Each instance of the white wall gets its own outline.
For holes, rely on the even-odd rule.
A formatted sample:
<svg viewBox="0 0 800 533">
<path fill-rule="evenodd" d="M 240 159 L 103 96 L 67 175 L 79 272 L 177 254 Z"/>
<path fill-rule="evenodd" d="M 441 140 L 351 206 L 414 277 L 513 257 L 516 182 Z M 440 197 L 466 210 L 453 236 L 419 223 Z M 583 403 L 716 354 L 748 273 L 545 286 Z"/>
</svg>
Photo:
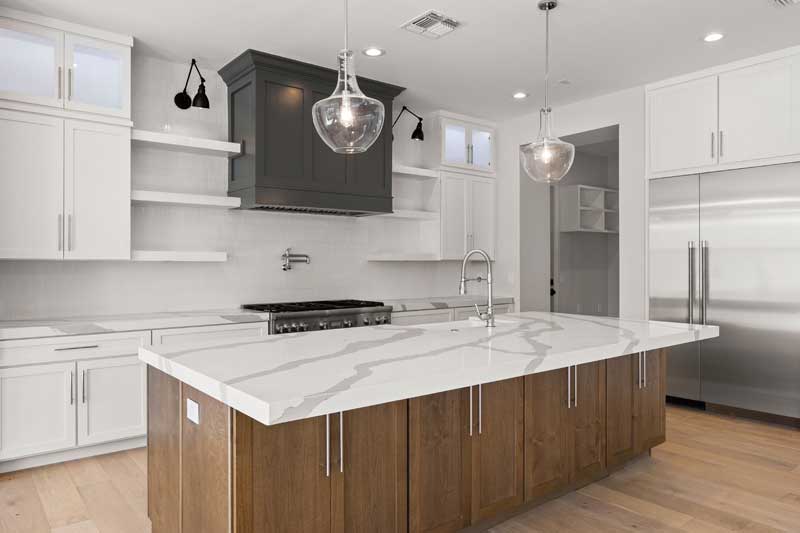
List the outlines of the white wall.
<svg viewBox="0 0 800 533">
<path fill-rule="evenodd" d="M 355 218 L 246 211 L 222 211 L 193 208 L 143 206 L 134 208 L 132 241 L 138 249 L 222 250 L 231 254 L 227 264 L 172 264 L 113 262 L 0 261 L 0 320 L 6 320 L 84 315 L 234 307 L 249 302 L 353 297 L 373 299 L 457 294 L 460 263 L 370 263 L 365 260 L 367 248 L 367 225 Z M 212 109 L 179 111 L 172 102 L 173 95 L 183 87 L 188 66 L 134 55 L 132 115 L 137 129 L 163 130 L 166 124 L 172 133 L 227 139 L 227 125 L 224 82 L 213 72 L 202 68 Z M 162 190 L 225 194 L 227 172 L 225 158 L 192 155 L 153 148 L 136 147 L 132 158 L 134 187 Z M 280 257 L 286 247 L 312 256 L 311 265 L 299 264 L 290 272 L 282 272 Z M 397 126 L 411 132 L 416 122 L 411 120 Z M 189 94 L 194 95 L 198 82 L 195 75 L 190 83 Z M 511 284 L 497 294 L 509 295 Z"/>
<path fill-rule="evenodd" d="M 555 133 L 562 136 L 619 124 L 620 228 L 620 317 L 643 318 L 645 314 L 645 231 L 645 103 L 643 86 L 554 109 Z M 520 145 L 534 140 L 538 131 L 538 112 L 501 123 L 499 129 L 498 173 L 503 177 L 499 183 L 498 198 L 501 203 L 513 208 L 499 210 L 499 233 L 502 237 L 498 254 L 504 261 L 503 267 L 513 279 L 514 292 L 521 310 L 549 309 L 549 273 L 550 267 L 548 186 L 533 183 L 521 174 L 518 151 Z"/>
</svg>

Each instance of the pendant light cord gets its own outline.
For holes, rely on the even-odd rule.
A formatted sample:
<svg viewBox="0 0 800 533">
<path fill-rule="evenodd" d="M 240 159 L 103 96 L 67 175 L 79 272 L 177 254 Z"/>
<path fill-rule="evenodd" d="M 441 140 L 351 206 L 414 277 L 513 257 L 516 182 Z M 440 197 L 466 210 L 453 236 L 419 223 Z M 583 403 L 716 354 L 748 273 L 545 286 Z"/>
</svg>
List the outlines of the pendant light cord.
<svg viewBox="0 0 800 533">
<path fill-rule="evenodd" d="M 549 83 L 550 61 L 550 49 L 549 40 L 550 26 L 549 21 L 550 7 L 546 11 L 546 50 L 545 73 L 545 104 L 544 108 L 549 111 Z"/>
<path fill-rule="evenodd" d="M 344 23 L 345 50 L 349 50 L 348 27 L 348 18 L 349 20 L 348 11 L 348 0 L 344 0 L 344 13 L 345 25 Z"/>
</svg>

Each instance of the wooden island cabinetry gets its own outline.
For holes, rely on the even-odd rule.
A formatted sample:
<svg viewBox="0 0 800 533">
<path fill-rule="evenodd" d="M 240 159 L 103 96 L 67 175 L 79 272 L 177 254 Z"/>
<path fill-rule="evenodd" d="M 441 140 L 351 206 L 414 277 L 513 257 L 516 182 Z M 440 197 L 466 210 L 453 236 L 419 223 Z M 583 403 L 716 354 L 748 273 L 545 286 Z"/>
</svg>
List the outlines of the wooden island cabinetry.
<svg viewBox="0 0 800 533">
<path fill-rule="evenodd" d="M 478 531 L 539 503 L 592 482 L 664 440 L 665 349 L 635 354 L 415 398 L 267 426 L 156 370 L 149 367 L 149 512 L 155 533 L 390 532 L 439 533 L 463 530 Z M 187 399 L 199 405 L 199 424 L 189 419 Z"/>
</svg>

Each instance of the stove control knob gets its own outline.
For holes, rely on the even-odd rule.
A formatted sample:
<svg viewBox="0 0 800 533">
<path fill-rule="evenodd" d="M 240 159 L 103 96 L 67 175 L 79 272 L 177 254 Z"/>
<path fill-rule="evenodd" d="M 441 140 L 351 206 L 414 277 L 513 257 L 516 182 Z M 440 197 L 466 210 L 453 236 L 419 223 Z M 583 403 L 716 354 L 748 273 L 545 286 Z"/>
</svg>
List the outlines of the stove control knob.
<svg viewBox="0 0 800 533">
<path fill-rule="evenodd" d="M 371 322 L 369 317 L 364 317 L 363 320 L 363 324 L 366 326 L 370 325 Z"/>
<path fill-rule="evenodd" d="M 318 325 L 319 329 L 322 330 L 326 330 L 328 327 L 328 323 L 326 322 L 320 321 Z"/>
<path fill-rule="evenodd" d="M 280 324 L 276 326 L 276 329 L 277 333 L 281 334 L 285 332 L 286 330 L 285 325 L 281 324 Z"/>
<path fill-rule="evenodd" d="M 290 331 L 294 331 L 295 332 L 299 331 L 299 327 L 297 323 L 292 323 L 290 327 Z"/>
<path fill-rule="evenodd" d="M 343 321 L 343 325 L 345 328 L 349 328 L 353 326 L 353 324 L 352 320 L 345 320 Z"/>
<path fill-rule="evenodd" d="M 308 324 L 304 322 L 301 322 L 299 325 L 299 330 L 304 332 L 308 331 Z"/>
<path fill-rule="evenodd" d="M 377 316 L 375 320 L 376 324 L 384 324 L 385 322 L 385 317 L 383 316 Z"/>
</svg>

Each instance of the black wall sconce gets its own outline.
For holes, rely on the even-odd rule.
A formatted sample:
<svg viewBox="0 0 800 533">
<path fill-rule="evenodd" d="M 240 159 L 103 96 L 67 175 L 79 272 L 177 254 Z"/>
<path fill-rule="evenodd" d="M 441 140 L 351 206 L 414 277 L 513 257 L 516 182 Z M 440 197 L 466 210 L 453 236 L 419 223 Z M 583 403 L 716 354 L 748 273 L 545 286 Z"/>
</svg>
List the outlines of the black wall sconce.
<svg viewBox="0 0 800 533">
<path fill-rule="evenodd" d="M 174 102 L 177 107 L 184 110 L 190 107 L 209 108 L 209 102 L 204 85 L 205 80 L 200 72 L 195 59 L 192 59 L 186 82 L 183 90 L 175 95 Z M 188 95 L 187 90 L 188 84 L 192 73 L 192 69 L 196 70 L 201 81 L 197 93 L 193 99 Z"/>
<path fill-rule="evenodd" d="M 418 123 L 411 136 L 411 139 L 414 140 L 424 141 L 424 133 L 422 127 L 423 118 L 418 115 L 404 105 L 401 110 L 397 117 L 394 121 L 392 125 L 392 130 L 402 115 L 406 112 L 412 115 L 418 119 Z M 394 136 L 391 137 L 394 139 Z"/>
</svg>

